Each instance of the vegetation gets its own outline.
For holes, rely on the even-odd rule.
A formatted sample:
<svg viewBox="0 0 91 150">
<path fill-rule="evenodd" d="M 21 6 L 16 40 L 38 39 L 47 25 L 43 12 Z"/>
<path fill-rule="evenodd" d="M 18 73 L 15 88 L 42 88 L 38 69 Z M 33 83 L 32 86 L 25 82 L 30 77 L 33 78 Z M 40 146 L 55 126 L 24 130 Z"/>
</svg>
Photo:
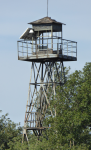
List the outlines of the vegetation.
<svg viewBox="0 0 91 150">
<path fill-rule="evenodd" d="M 34 135 L 34 134 L 29 133 L 29 142 L 24 142 L 22 145 L 22 127 L 18 124 L 13 123 L 8 117 L 7 119 L 7 114 L 3 116 L 1 116 L 0 121 L 0 150 L 7 150 L 5 149 L 12 150 L 27 150 L 25 149 L 32 150 L 57 150 L 55 149 L 62 150 L 91 150 L 91 134 L 90 130 L 91 126 L 91 63 L 86 63 L 82 71 L 77 71 L 77 69 L 74 73 L 70 74 L 69 75 L 69 70 L 66 69 L 66 83 L 62 86 L 57 87 L 56 92 L 56 96 L 52 98 L 51 103 L 51 109 L 53 113 L 56 107 L 56 115 L 57 116 L 53 117 L 48 114 L 43 123 L 51 126 L 51 128 L 45 131 L 47 133 L 43 132 L 43 136 L 38 140 Z"/>
</svg>

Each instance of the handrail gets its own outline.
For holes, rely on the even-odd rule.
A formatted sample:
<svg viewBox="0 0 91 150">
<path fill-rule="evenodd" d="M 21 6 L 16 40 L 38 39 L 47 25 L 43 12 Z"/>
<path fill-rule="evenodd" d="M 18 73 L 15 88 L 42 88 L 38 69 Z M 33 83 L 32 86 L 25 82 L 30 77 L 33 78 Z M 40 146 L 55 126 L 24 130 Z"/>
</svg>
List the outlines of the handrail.
<svg viewBox="0 0 91 150">
<path fill-rule="evenodd" d="M 56 54 L 59 55 L 59 54 L 64 55 L 64 54 L 68 56 L 76 57 L 77 59 L 77 42 L 65 39 L 60 40 L 62 41 L 58 40 L 56 44 L 55 40 L 54 43 L 51 43 L 50 40 L 45 43 L 40 43 L 36 42 L 36 43 L 32 41 L 26 40 L 21 40 L 17 41 L 17 48 L 18 56 L 22 57 L 23 57 L 23 56 L 28 58 L 28 56 L 37 55 L 38 57 L 38 54 L 42 55 L 42 50 L 43 52 L 43 54 L 47 54 L 47 58 L 48 56 L 48 54 Z M 53 48 L 51 48 L 51 44 L 53 44 Z M 43 50 L 42 48 L 43 45 Z M 50 39 L 52 39 L 51 37 Z M 36 50 L 37 48 L 37 52 Z M 52 51 L 50 51 L 51 49 Z M 53 53 L 51 52 L 53 51 Z M 22 56 L 21 55 L 22 53 Z"/>
<path fill-rule="evenodd" d="M 77 43 L 76 41 L 66 40 L 68 39 L 61 39 L 63 40 L 72 42 Z"/>
</svg>

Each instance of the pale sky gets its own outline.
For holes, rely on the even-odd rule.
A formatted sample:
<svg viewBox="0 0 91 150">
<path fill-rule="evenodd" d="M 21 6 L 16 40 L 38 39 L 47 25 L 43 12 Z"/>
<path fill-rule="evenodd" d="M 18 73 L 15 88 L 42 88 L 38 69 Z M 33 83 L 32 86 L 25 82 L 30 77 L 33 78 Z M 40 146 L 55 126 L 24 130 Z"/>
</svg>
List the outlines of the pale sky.
<svg viewBox="0 0 91 150">
<path fill-rule="evenodd" d="M 27 99 L 30 74 L 31 63 L 27 62 L 19 61 L 17 57 L 17 41 L 22 34 L 27 28 L 32 27 L 26 23 L 28 23 L 42 18 L 47 16 L 47 0 L 0 0 L 0 110 L 3 110 L 2 114 L 9 113 L 9 115 L 10 119 L 16 123 L 21 122 L 22 127 L 23 125 L 24 119 Z M 86 62 L 90 62 L 91 60 L 91 0 L 49 0 L 49 9 L 48 16 L 60 22 L 62 22 L 66 24 L 67 25 L 63 27 L 63 38 L 77 42 L 77 61 L 73 62 L 65 62 L 64 64 L 66 67 L 69 66 L 71 67 L 71 72 L 74 72 L 76 70 L 81 70 L 84 66 Z"/>
</svg>

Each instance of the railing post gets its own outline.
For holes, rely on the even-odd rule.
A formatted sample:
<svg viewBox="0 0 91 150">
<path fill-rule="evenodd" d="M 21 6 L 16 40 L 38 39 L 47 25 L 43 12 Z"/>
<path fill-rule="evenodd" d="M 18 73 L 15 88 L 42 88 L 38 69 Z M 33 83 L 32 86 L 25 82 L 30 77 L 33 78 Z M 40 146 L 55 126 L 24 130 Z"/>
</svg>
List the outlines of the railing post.
<svg viewBox="0 0 91 150">
<path fill-rule="evenodd" d="M 33 36 L 32 38 L 32 54 L 33 52 Z"/>
<path fill-rule="evenodd" d="M 61 48 L 63 52 L 63 46 L 62 35 L 62 30 L 61 33 Z"/>
<path fill-rule="evenodd" d="M 47 40 L 47 58 L 48 56 L 48 38 Z"/>
<path fill-rule="evenodd" d="M 67 57 L 68 55 L 68 40 L 67 42 Z"/>
<path fill-rule="evenodd" d="M 37 56 L 37 38 L 35 41 L 35 50 Z"/>
<path fill-rule="evenodd" d="M 27 44 L 27 59 L 28 57 L 28 42 Z"/>
<path fill-rule="evenodd" d="M 40 49 L 40 39 L 39 30 L 38 33 L 39 39 L 39 43 L 38 52 Z"/>
<path fill-rule="evenodd" d="M 53 51 L 53 26 L 51 26 L 51 48 Z"/>
<path fill-rule="evenodd" d="M 22 43 L 22 57 L 23 55 L 23 41 Z"/>
<path fill-rule="evenodd" d="M 61 50 L 63 56 L 63 43 L 61 38 Z"/>
<path fill-rule="evenodd" d="M 58 42 L 57 45 L 57 54 L 59 54 L 58 46 Z"/>
</svg>

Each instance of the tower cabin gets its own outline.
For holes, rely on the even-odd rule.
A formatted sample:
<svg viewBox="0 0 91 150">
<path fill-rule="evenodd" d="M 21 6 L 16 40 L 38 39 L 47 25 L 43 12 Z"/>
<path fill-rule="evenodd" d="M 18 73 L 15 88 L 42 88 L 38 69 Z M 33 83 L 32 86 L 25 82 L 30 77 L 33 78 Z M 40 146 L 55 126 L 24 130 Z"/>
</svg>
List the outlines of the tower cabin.
<svg viewBox="0 0 91 150">
<path fill-rule="evenodd" d="M 17 41 L 18 56 L 18 60 L 26 61 L 30 61 L 30 62 L 34 61 L 35 62 L 39 62 L 62 61 L 76 61 L 77 59 L 77 42 L 68 40 L 62 38 L 62 26 L 66 24 L 59 22 L 55 21 L 57 20 L 52 19 L 49 17 L 45 17 L 43 18 L 33 22 L 27 23 L 32 25 L 32 28 L 28 28 L 21 36 L 20 39 L 22 40 Z"/>
</svg>

